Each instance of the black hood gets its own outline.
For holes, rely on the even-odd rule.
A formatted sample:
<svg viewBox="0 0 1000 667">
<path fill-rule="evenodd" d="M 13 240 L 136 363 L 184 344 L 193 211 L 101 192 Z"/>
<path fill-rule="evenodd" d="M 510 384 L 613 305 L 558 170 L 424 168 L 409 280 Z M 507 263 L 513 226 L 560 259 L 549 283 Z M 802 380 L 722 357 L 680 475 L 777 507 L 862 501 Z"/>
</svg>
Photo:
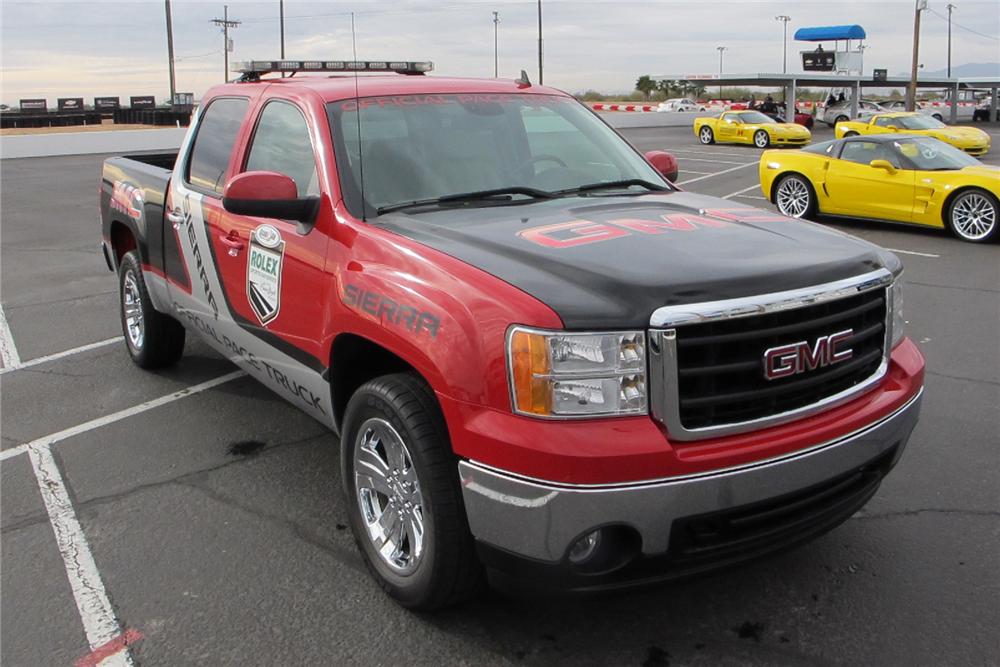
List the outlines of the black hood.
<svg viewBox="0 0 1000 667">
<path fill-rule="evenodd" d="M 683 192 L 634 196 L 564 198 L 511 205 L 387 214 L 372 223 L 448 254 L 512 284 L 548 305 L 560 316 L 567 329 L 645 328 L 653 311 L 662 306 L 719 300 L 806 287 L 862 274 L 884 267 L 896 273 L 901 265 L 894 255 L 873 245 L 831 229 L 713 197 Z M 604 240 L 569 246 L 583 234 L 604 234 Z M 571 229 L 573 221 L 598 223 L 596 227 Z M 525 234 L 527 230 L 563 224 L 560 228 Z M 643 220 L 658 227 L 643 231 Z"/>
</svg>

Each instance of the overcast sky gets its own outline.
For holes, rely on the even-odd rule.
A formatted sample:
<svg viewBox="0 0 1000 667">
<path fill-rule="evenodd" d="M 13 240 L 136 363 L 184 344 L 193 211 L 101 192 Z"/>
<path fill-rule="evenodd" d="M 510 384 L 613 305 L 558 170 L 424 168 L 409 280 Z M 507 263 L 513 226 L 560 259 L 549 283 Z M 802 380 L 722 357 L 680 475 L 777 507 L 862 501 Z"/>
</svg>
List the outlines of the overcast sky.
<svg viewBox="0 0 1000 667">
<path fill-rule="evenodd" d="M 791 40 L 798 27 L 850 23 L 860 23 L 868 32 L 865 71 L 881 66 L 893 73 L 909 71 L 914 0 L 843 2 L 835 0 L 799 0 L 780 2 L 715 2 L 711 1 L 601 2 L 543 0 L 545 83 L 573 92 L 591 88 L 606 92 L 629 91 L 639 74 L 706 73 L 718 71 L 718 45 L 726 45 L 724 70 L 731 73 L 780 71 L 782 30 L 774 16 L 789 14 L 789 70 L 801 71 L 797 51 L 812 46 Z M 2 59 L 1 99 L 14 106 L 19 98 L 47 97 L 53 107 L 57 97 L 154 94 L 159 102 L 169 90 L 163 1 L 123 2 L 24 2 L 2 0 L 0 12 L 0 55 Z M 537 70 L 536 2 L 477 1 L 315 2 L 285 0 L 286 58 L 350 59 L 351 53 L 350 12 L 355 12 L 358 59 L 433 59 L 438 75 L 487 77 L 493 74 L 493 9 L 500 12 L 500 75 L 514 78 L 523 67 L 534 81 Z M 178 91 L 200 93 L 223 79 L 223 37 L 210 19 L 223 16 L 223 2 L 172 1 Z M 954 64 L 1000 62 L 1000 2 L 952 0 L 956 7 L 953 48 Z M 277 58 L 279 51 L 278 2 L 228 1 L 230 18 L 244 22 L 232 32 L 235 47 L 230 59 Z M 946 66 L 947 2 L 930 0 L 931 13 L 924 13 L 920 59 L 928 71 Z"/>
</svg>

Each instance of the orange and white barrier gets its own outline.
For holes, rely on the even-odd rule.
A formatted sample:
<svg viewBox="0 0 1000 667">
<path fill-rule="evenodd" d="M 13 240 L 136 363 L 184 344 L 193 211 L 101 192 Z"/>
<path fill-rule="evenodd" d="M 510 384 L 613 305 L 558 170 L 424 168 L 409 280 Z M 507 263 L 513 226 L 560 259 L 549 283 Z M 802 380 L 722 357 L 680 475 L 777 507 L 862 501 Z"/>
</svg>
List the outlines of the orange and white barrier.
<svg viewBox="0 0 1000 667">
<path fill-rule="evenodd" d="M 656 111 L 657 105 L 641 104 L 620 104 L 594 103 L 590 106 L 596 111 L 614 111 L 637 112 L 651 112 Z"/>
</svg>

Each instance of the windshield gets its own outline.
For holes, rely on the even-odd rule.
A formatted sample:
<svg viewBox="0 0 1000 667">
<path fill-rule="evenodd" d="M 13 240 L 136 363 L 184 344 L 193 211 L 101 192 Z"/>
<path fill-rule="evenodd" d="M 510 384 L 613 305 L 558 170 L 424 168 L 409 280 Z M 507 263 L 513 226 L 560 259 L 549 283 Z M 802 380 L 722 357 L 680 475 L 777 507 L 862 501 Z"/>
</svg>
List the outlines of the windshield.
<svg viewBox="0 0 1000 667">
<path fill-rule="evenodd" d="M 739 114 L 739 118 L 746 124 L 760 124 L 775 123 L 775 120 L 764 114 L 756 111 L 747 112 Z"/>
<path fill-rule="evenodd" d="M 916 137 L 905 139 L 900 139 L 894 142 L 895 148 L 918 170 L 953 170 L 971 166 L 977 166 L 981 164 L 978 160 L 942 141 L 929 137 Z"/>
<path fill-rule="evenodd" d="M 902 127 L 911 130 L 938 129 L 946 127 L 945 124 L 929 116 L 918 115 L 916 116 L 904 116 L 898 117 L 894 120 Z"/>
<path fill-rule="evenodd" d="M 345 201 L 353 215 L 362 216 L 362 191 L 365 216 L 372 217 L 381 209 L 458 194 L 517 189 L 529 189 L 546 193 L 605 182 L 640 180 L 669 188 L 662 176 L 612 130 L 573 98 L 554 95 L 516 94 L 429 94 L 369 98 L 342 100 L 328 104 L 337 162 Z M 496 204 L 496 197 L 483 203 Z"/>
</svg>

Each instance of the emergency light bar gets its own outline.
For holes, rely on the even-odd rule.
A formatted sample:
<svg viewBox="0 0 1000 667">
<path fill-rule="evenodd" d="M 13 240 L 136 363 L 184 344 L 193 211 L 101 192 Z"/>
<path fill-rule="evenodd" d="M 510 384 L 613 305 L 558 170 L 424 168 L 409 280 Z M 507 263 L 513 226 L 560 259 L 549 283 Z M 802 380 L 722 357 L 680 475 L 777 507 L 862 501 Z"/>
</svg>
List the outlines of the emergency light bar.
<svg viewBox="0 0 1000 667">
<path fill-rule="evenodd" d="M 313 61 L 287 60 L 269 61 L 254 60 L 250 61 L 235 62 L 230 70 L 242 74 L 246 77 L 258 77 L 263 74 L 274 72 L 391 72 L 405 74 L 422 74 L 433 70 L 433 63 L 428 61 Z"/>
</svg>

